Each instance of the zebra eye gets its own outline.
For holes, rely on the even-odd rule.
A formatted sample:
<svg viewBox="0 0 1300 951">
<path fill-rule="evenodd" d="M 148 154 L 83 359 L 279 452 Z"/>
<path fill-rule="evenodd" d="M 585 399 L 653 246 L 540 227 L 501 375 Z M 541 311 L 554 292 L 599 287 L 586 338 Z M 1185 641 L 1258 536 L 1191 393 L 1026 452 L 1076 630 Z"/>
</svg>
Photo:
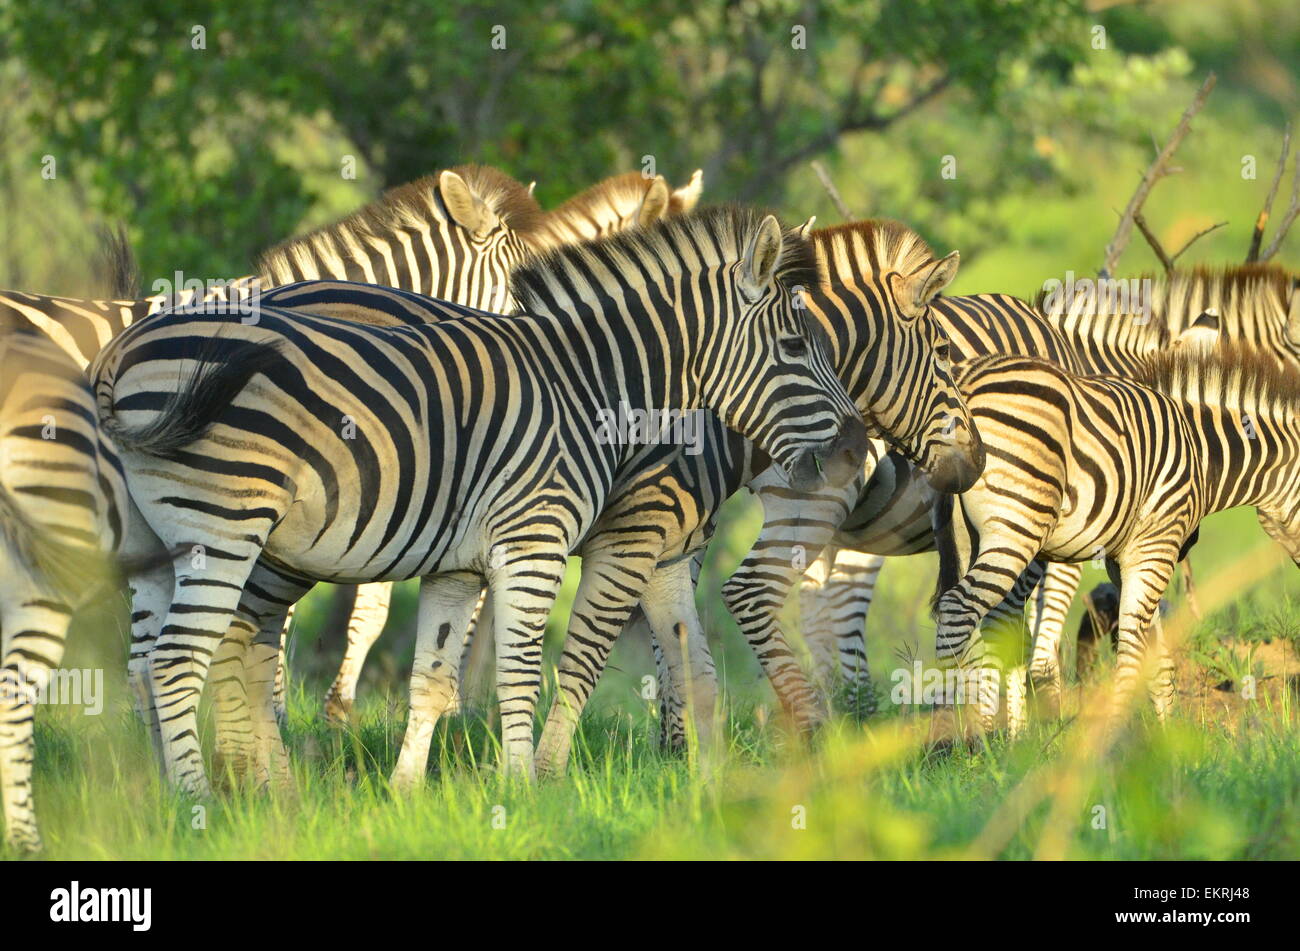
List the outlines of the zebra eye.
<svg viewBox="0 0 1300 951">
<path fill-rule="evenodd" d="M 790 337 L 780 339 L 780 346 L 782 351 L 787 357 L 794 358 L 801 358 L 807 354 L 807 341 L 802 337 Z"/>
<path fill-rule="evenodd" d="M 942 369 L 946 370 L 951 368 L 949 344 L 945 343 L 940 343 L 935 345 L 934 350 L 935 359 Z"/>
</svg>

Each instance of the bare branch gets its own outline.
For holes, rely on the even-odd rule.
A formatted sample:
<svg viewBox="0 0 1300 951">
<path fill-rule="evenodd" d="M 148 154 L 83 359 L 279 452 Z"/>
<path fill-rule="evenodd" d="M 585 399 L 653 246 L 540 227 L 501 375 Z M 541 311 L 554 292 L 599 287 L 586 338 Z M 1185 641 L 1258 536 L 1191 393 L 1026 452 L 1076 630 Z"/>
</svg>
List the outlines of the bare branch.
<svg viewBox="0 0 1300 951">
<path fill-rule="evenodd" d="M 1214 231 L 1227 225 L 1228 221 L 1224 220 L 1208 226 L 1195 234 L 1184 244 L 1182 248 L 1171 257 L 1171 261 L 1176 263 L 1179 258 L 1198 240 Z"/>
<path fill-rule="evenodd" d="M 1130 240 L 1135 216 L 1139 213 L 1153 186 L 1169 172 L 1168 163 L 1190 130 L 1190 122 L 1201 109 L 1217 81 L 1216 75 L 1211 71 L 1181 118 L 1171 136 L 1147 170 L 1127 206 L 1112 238 L 1105 248 L 1104 260 L 1100 276 L 1109 277 L 1114 271 L 1122 254 Z"/>
<path fill-rule="evenodd" d="M 1171 274 L 1174 268 L 1173 260 L 1169 257 L 1156 237 L 1149 229 L 1143 216 L 1139 213 L 1134 213 L 1133 221 L 1164 268 L 1167 275 Z"/>
<path fill-rule="evenodd" d="M 819 179 L 835 207 L 845 221 L 851 221 L 856 218 L 846 205 L 822 163 L 815 159 L 810 164 L 812 169 Z"/>
<path fill-rule="evenodd" d="M 1295 171 L 1291 197 L 1288 209 L 1279 224 L 1278 229 L 1268 247 L 1258 259 L 1262 262 L 1267 262 L 1278 252 L 1290 228 L 1300 213 L 1300 157 L 1295 162 Z"/>
<path fill-rule="evenodd" d="M 1288 121 L 1284 131 L 1281 154 L 1263 206 L 1258 214 L 1245 262 L 1250 263 L 1258 261 L 1262 241 L 1280 182 L 1283 176 L 1290 151 L 1291 126 Z"/>
</svg>

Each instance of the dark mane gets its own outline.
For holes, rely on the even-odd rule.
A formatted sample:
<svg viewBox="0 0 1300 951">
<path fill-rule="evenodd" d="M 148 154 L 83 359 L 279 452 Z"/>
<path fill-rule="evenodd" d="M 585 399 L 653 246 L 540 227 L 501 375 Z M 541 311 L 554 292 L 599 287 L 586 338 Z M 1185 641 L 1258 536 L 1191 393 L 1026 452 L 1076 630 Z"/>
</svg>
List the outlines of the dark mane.
<svg viewBox="0 0 1300 951">
<path fill-rule="evenodd" d="M 1244 343 L 1229 340 L 1211 348 L 1188 346 L 1171 348 L 1155 354 L 1146 362 L 1141 382 L 1169 394 L 1232 406 L 1268 404 L 1281 404 L 1291 414 L 1300 414 L 1300 370 L 1291 364 L 1284 364 L 1268 353 Z"/>
<path fill-rule="evenodd" d="M 291 261 L 295 249 L 321 242 L 325 248 L 333 248 L 336 238 L 363 239 L 368 236 L 381 237 L 394 231 L 445 218 L 446 212 L 439 195 L 439 172 L 388 190 L 378 199 L 339 221 L 274 246 L 259 257 L 258 268 L 259 272 L 270 272 L 280 262 Z M 540 227 L 544 213 L 526 187 L 504 173 L 490 166 L 466 165 L 449 169 L 463 178 L 474 194 L 512 230 L 527 235 Z"/>
<path fill-rule="evenodd" d="M 647 227 L 620 232 L 594 241 L 555 248 L 537 256 L 512 274 L 512 293 L 524 311 L 539 308 L 550 296 L 570 297 L 571 289 L 585 286 L 588 274 L 613 270 L 630 279 L 648 272 L 668 275 L 686 273 L 699 258 L 706 267 L 742 260 L 749 239 L 767 212 L 743 206 L 721 205 L 663 218 Z M 821 280 L 811 244 L 788 228 L 784 232 L 783 251 L 776 270 L 776 279 L 788 288 L 817 286 Z"/>
</svg>

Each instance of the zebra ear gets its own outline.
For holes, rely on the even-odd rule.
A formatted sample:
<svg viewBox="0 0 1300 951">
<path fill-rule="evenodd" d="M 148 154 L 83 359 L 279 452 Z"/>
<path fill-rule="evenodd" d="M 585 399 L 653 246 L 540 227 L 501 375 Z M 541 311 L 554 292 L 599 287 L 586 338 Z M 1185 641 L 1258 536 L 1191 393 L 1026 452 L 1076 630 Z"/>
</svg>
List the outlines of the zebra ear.
<svg viewBox="0 0 1300 951">
<path fill-rule="evenodd" d="M 816 221 L 816 215 L 809 217 L 803 224 L 798 227 L 797 233 L 800 238 L 806 240 L 810 237 L 811 232 Z"/>
<path fill-rule="evenodd" d="M 499 219 L 473 192 L 461 176 L 452 171 L 443 171 L 439 178 L 439 189 L 442 199 L 453 219 L 462 227 L 478 236 L 486 235 L 497 226 Z"/>
<path fill-rule="evenodd" d="M 755 300 L 763 294 L 772 281 L 783 247 L 783 240 L 781 228 L 775 217 L 769 214 L 760 223 L 749 241 L 743 262 L 741 286 L 743 291 L 750 300 Z"/>
<path fill-rule="evenodd" d="M 891 286 L 900 312 L 903 316 L 914 319 L 921 317 L 926 311 L 933 300 L 955 277 L 960 261 L 959 252 L 955 251 L 940 260 L 926 263 L 905 277 L 896 274 L 892 275 Z"/>
<path fill-rule="evenodd" d="M 1221 321 L 1216 308 L 1208 308 L 1195 319 L 1190 326 L 1177 334 L 1173 341 L 1173 346 L 1177 347 L 1194 346 L 1200 348 L 1211 348 L 1218 344 L 1221 332 Z"/>
<path fill-rule="evenodd" d="M 668 185 L 663 176 L 656 176 L 643 197 L 636 215 L 636 222 L 638 226 L 644 227 L 665 216 L 669 208 L 670 196 Z"/>
<path fill-rule="evenodd" d="M 669 209 L 671 213 L 676 214 L 689 212 L 695 208 L 699 201 L 702 193 L 702 169 L 696 169 L 688 184 L 672 192 Z"/>
<path fill-rule="evenodd" d="M 529 183 L 527 188 L 527 192 L 529 196 L 533 196 L 537 182 L 534 180 Z"/>
</svg>

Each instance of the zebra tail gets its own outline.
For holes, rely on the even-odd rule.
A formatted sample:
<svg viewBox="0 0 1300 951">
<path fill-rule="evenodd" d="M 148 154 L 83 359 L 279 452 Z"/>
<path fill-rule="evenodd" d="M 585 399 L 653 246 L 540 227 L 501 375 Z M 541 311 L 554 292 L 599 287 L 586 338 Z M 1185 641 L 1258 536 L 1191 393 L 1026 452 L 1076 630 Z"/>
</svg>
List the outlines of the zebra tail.
<svg viewBox="0 0 1300 951">
<path fill-rule="evenodd" d="M 99 243 L 100 267 L 109 284 L 109 295 L 114 300 L 133 300 L 139 297 L 140 279 L 139 266 L 124 226 L 119 223 L 111 227 L 105 225 L 99 228 Z"/>
<path fill-rule="evenodd" d="M 231 343 L 214 337 L 206 351 L 200 355 L 193 373 L 167 400 L 153 420 L 139 427 L 126 427 L 116 416 L 111 381 L 97 388 L 98 409 L 102 428 L 118 448 L 168 458 L 202 438 L 221 414 L 257 374 L 267 372 L 281 361 L 278 347 L 273 343 L 242 341 Z"/>
</svg>

